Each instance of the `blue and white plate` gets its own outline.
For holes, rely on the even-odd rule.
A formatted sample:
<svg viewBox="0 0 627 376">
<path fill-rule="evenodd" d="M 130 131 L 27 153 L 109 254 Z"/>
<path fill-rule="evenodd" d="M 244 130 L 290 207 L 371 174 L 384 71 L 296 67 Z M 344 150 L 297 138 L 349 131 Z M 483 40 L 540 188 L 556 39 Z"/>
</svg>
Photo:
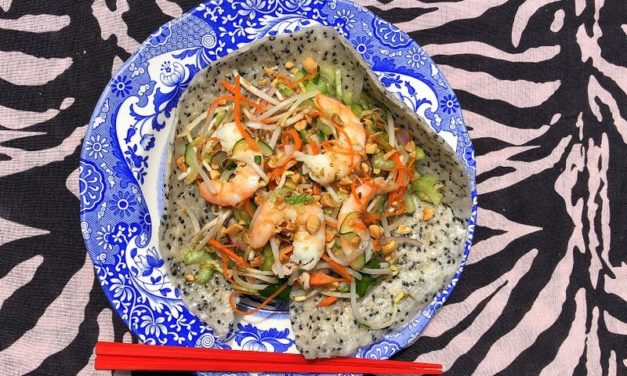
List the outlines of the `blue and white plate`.
<svg viewBox="0 0 627 376">
<path fill-rule="evenodd" d="M 440 71 L 423 49 L 397 28 L 358 5 L 342 0 L 247 0 L 234 3 L 223 0 L 214 0 L 205 3 L 163 26 L 149 37 L 109 83 L 96 106 L 84 142 L 80 165 L 81 226 L 86 245 L 105 293 L 115 310 L 139 339 L 144 343 L 285 352 L 296 352 L 286 312 L 277 308 L 245 318 L 225 341 L 214 338 L 212 331 L 190 313 L 168 279 L 164 263 L 158 251 L 157 227 L 163 206 L 162 191 L 163 162 L 169 123 L 179 98 L 195 74 L 214 60 L 264 36 L 285 33 L 320 24 L 332 26 L 347 38 L 370 65 L 384 85 L 420 115 L 451 145 L 467 169 L 471 179 L 473 206 L 463 260 L 451 283 L 409 324 L 369 346 L 360 349 L 356 357 L 387 358 L 414 341 L 451 292 L 460 276 L 470 248 L 476 216 L 475 165 L 473 149 L 462 117 L 458 100 Z"/>
</svg>

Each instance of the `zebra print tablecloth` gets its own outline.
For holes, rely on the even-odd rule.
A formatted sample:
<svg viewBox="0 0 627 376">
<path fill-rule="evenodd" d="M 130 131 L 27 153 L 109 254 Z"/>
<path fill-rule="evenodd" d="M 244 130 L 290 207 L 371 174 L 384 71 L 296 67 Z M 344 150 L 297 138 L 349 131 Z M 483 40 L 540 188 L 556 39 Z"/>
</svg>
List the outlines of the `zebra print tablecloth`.
<svg viewBox="0 0 627 376">
<path fill-rule="evenodd" d="M 540 374 L 545 375 L 627 375 L 627 131 L 627 3 L 623 0 L 590 1 L 518 0 L 385 1 L 363 0 L 359 2 L 412 35 L 439 64 L 457 93 L 478 154 L 479 226 L 465 275 L 452 297 L 416 344 L 395 357 L 445 363 L 448 375 Z M 93 371 L 93 346 L 97 340 L 132 341 L 131 336 L 105 300 L 85 251 L 78 220 L 77 175 L 81 141 L 94 105 L 111 75 L 151 31 L 195 4 L 197 0 L 132 0 L 54 1 L 0 0 L 0 375 L 106 375 Z"/>
</svg>

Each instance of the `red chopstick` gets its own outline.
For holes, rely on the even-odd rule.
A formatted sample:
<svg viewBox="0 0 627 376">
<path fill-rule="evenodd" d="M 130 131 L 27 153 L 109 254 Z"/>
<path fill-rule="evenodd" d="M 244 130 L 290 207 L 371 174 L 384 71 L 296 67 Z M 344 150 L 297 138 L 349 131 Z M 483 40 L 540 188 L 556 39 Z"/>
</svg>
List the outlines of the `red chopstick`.
<svg viewBox="0 0 627 376">
<path fill-rule="evenodd" d="M 340 358 L 307 360 L 297 354 L 284 354 L 263 352 L 160 346 L 120 343 L 99 342 L 96 346 L 95 368 L 100 370 L 193 371 L 240 372 L 338 373 L 369 373 L 392 374 L 442 374 L 442 368 L 441 364 L 350 358 Z"/>
</svg>

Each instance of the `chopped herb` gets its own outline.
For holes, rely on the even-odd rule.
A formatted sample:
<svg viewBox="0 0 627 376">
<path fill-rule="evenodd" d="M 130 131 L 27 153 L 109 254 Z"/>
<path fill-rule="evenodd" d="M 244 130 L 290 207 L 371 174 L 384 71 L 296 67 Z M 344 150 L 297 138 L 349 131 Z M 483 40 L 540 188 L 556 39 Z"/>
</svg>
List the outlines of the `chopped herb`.
<svg viewBox="0 0 627 376">
<path fill-rule="evenodd" d="M 258 165 L 260 165 L 262 161 L 262 157 L 259 155 L 255 155 L 254 158 L 254 162 Z"/>
<path fill-rule="evenodd" d="M 314 199 L 311 195 L 305 194 L 299 194 L 301 195 L 297 195 L 285 198 L 286 205 L 287 204 L 291 205 L 302 204 L 311 204 L 314 200 Z"/>
</svg>

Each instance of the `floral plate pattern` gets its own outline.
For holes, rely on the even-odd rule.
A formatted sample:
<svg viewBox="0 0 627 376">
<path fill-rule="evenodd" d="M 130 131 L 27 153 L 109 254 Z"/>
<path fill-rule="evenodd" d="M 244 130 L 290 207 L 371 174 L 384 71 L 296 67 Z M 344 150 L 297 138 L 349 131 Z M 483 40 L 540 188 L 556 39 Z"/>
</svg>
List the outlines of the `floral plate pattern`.
<svg viewBox="0 0 627 376">
<path fill-rule="evenodd" d="M 318 24 L 332 26 L 347 38 L 373 69 L 382 83 L 428 122 L 454 149 L 471 177 L 473 208 L 462 262 L 453 279 L 412 322 L 371 345 L 360 349 L 356 357 L 387 358 L 413 342 L 455 287 L 465 264 L 474 232 L 476 216 L 475 166 L 474 153 L 462 116 L 458 100 L 438 68 L 422 49 L 399 29 L 359 6 L 345 0 L 247 0 L 234 3 L 223 0 L 211 0 L 163 26 L 148 38 L 108 84 L 94 111 L 83 147 L 80 166 L 81 231 L 103 290 L 116 311 L 138 338 L 145 343 L 283 352 L 296 352 L 286 312 L 279 307 L 247 317 L 223 340 L 213 336 L 212 331 L 190 313 L 179 298 L 179 293 L 168 280 L 164 262 L 158 251 L 158 226 L 163 207 L 163 164 L 171 121 L 180 96 L 196 73 L 218 58 L 264 36 L 287 33 Z"/>
</svg>

